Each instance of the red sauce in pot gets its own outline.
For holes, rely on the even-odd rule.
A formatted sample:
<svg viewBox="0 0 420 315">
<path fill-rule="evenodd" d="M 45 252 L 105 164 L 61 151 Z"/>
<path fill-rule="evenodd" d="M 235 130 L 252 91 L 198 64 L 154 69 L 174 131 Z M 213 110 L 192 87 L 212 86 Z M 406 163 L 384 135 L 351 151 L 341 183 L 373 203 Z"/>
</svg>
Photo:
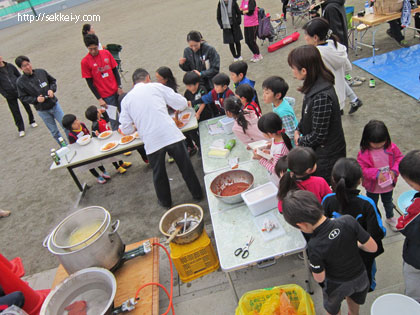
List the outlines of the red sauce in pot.
<svg viewBox="0 0 420 315">
<path fill-rule="evenodd" d="M 239 183 L 234 183 L 230 185 L 225 187 L 220 193 L 220 196 L 231 196 L 236 195 L 244 191 L 249 188 L 250 184 L 243 182 L 237 182 Z"/>
</svg>

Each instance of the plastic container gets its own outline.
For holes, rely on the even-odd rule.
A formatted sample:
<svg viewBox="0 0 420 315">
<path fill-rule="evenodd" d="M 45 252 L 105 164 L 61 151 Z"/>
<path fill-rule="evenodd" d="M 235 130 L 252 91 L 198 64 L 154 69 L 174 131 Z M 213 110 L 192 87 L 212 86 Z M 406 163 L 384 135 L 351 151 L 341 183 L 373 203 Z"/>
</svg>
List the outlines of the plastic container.
<svg viewBox="0 0 420 315">
<path fill-rule="evenodd" d="M 219 261 L 209 238 L 205 230 L 198 239 L 191 243 L 183 245 L 179 245 L 172 242 L 169 245 L 173 262 L 181 280 L 185 283 L 193 280 L 217 270 L 219 267 Z"/>
<path fill-rule="evenodd" d="M 269 183 L 264 184 L 253 189 L 245 192 L 241 194 L 242 197 L 248 207 L 253 215 L 257 216 L 272 209 L 277 207 L 278 199 L 277 201 L 277 196 L 278 188 L 271 182 L 267 182 Z"/>
<path fill-rule="evenodd" d="M 378 182 L 378 185 L 382 188 L 383 188 L 387 187 L 393 183 L 391 182 L 393 182 L 391 177 L 389 173 L 390 172 L 387 172 L 383 173 L 383 174 L 386 179 L 386 180 L 382 182 Z"/>
<path fill-rule="evenodd" d="M 397 202 L 399 209 L 404 212 L 405 215 L 406 213 L 408 208 L 412 203 L 413 202 L 412 200 L 414 196 L 417 192 L 416 190 L 410 190 L 401 194 L 398 199 Z"/>
<path fill-rule="evenodd" d="M 225 117 L 219 121 L 226 134 L 230 134 L 232 133 L 232 129 L 234 124 L 234 120 L 233 118 Z"/>
<path fill-rule="evenodd" d="M 310 295 L 301 287 L 295 284 L 288 284 L 286 285 L 251 291 L 244 294 L 241 298 L 235 311 L 235 315 L 251 315 L 258 314 L 263 306 L 274 294 L 279 297 L 282 292 L 286 293 L 291 303 L 297 312 L 297 315 L 315 315 L 315 309 Z"/>
<path fill-rule="evenodd" d="M 396 315 L 394 314 L 403 315 L 409 315 L 420 314 L 420 304 L 412 298 L 401 294 L 391 293 L 390 294 L 386 294 L 379 297 L 374 301 L 371 307 L 371 315 Z"/>
</svg>

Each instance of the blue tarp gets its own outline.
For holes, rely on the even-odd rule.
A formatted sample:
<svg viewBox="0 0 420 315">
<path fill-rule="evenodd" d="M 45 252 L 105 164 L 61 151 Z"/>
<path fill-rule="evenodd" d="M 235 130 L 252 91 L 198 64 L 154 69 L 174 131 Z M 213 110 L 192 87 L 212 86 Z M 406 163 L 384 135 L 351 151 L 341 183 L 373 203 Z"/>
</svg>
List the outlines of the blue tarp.
<svg viewBox="0 0 420 315">
<path fill-rule="evenodd" d="M 420 99 L 420 44 L 418 44 L 407 48 L 403 48 L 380 55 L 375 56 L 375 63 L 373 63 L 373 59 L 372 57 L 360 59 L 352 62 L 357 66 L 389 84 L 416 99 Z"/>
</svg>

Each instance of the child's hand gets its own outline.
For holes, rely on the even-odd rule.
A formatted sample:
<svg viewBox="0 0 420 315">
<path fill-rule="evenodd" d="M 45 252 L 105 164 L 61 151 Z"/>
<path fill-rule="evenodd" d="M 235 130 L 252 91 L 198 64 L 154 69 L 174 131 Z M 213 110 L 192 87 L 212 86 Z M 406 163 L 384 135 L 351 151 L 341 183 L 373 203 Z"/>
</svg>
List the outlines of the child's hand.
<svg viewBox="0 0 420 315">
<path fill-rule="evenodd" d="M 188 107 L 192 107 L 192 105 L 191 101 L 187 101 Z"/>
<path fill-rule="evenodd" d="M 199 118 L 200 120 L 200 115 L 197 111 L 195 115 L 195 116 L 198 122 Z"/>
<path fill-rule="evenodd" d="M 102 107 L 103 108 L 99 108 L 98 111 L 102 114 L 107 111 L 106 110 L 106 109 Z"/>
<path fill-rule="evenodd" d="M 378 182 L 381 183 L 386 181 L 387 180 L 385 176 L 382 172 L 380 172 L 378 178 Z"/>
<path fill-rule="evenodd" d="M 96 137 L 97 136 L 99 135 L 99 131 L 97 129 L 95 132 Z"/>
<path fill-rule="evenodd" d="M 269 154 L 271 154 L 270 149 L 262 149 L 262 152 Z M 271 147 L 271 144 L 270 145 Z"/>
<path fill-rule="evenodd" d="M 394 181 L 397 176 L 396 175 L 393 171 L 390 171 L 389 173 L 392 180 Z"/>
<path fill-rule="evenodd" d="M 257 152 L 256 148 L 253 152 L 253 158 L 252 156 L 253 159 L 260 160 L 262 157 L 261 156 L 257 154 Z"/>
<path fill-rule="evenodd" d="M 267 142 L 266 147 L 265 145 L 265 149 L 262 150 L 268 149 L 269 150 L 270 150 L 272 145 L 272 142 Z"/>
</svg>

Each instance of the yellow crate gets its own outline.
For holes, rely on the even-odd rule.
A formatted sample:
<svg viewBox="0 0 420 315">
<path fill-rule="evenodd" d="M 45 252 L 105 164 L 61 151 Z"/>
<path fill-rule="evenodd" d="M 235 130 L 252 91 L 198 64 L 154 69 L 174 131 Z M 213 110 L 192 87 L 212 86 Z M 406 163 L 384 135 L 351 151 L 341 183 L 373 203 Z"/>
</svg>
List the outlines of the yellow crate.
<svg viewBox="0 0 420 315">
<path fill-rule="evenodd" d="M 171 257 L 180 277 L 183 282 L 187 282 L 191 281 L 216 270 L 219 268 L 219 261 L 209 238 L 205 230 L 204 230 L 202 234 L 198 239 L 191 243 L 183 245 L 176 244 L 172 242 L 170 244 Z"/>
<path fill-rule="evenodd" d="M 312 299 L 308 293 L 301 287 L 295 284 L 289 284 L 285 285 L 274 287 L 246 292 L 241 298 L 236 309 L 235 315 L 256 315 L 260 314 L 260 311 L 264 304 L 275 294 L 279 298 L 281 290 L 285 292 L 290 300 L 291 303 L 297 312 L 297 315 L 315 315 L 315 311 Z"/>
</svg>

